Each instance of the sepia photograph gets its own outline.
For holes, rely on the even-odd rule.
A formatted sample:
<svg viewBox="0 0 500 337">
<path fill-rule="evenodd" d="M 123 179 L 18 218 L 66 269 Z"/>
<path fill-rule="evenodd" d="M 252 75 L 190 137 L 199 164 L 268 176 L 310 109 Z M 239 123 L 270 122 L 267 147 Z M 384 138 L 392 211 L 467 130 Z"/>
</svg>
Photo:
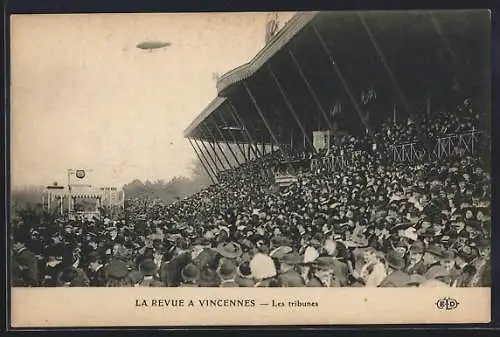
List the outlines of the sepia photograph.
<svg viewBox="0 0 500 337">
<path fill-rule="evenodd" d="M 11 16 L 11 121 L 10 276 L 12 320 L 21 326 L 65 325 L 64 316 L 68 325 L 126 325 L 134 311 L 144 318 L 155 309 L 155 324 L 211 324 L 206 315 L 218 315 L 216 322 L 230 324 L 289 323 L 354 323 L 365 310 L 388 307 L 384 321 L 380 312 L 372 315 L 382 323 L 422 320 L 436 312 L 436 322 L 489 321 L 491 276 L 491 20 L 489 10 L 389 10 L 379 11 L 272 12 L 126 14 L 40 14 Z M 329 317 L 329 300 L 342 301 L 344 294 L 352 294 L 350 310 Z M 415 307 L 403 309 L 393 301 L 410 295 Z M 66 312 L 69 301 L 78 303 L 74 313 Z M 120 318 L 111 303 L 125 312 Z M 26 309 L 26 301 L 37 303 Z"/>
</svg>

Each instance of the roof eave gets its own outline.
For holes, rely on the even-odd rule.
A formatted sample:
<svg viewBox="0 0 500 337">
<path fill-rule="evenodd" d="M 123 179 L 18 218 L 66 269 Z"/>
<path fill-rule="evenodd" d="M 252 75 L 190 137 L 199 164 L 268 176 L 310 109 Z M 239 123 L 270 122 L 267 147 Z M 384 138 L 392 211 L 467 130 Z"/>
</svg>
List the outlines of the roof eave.
<svg viewBox="0 0 500 337">
<path fill-rule="evenodd" d="M 216 84 L 218 93 L 221 94 L 230 86 L 250 77 L 275 54 L 309 23 L 319 12 L 315 11 L 313 12 L 301 12 L 294 15 L 270 42 L 264 46 L 252 60 L 220 76 Z"/>
</svg>

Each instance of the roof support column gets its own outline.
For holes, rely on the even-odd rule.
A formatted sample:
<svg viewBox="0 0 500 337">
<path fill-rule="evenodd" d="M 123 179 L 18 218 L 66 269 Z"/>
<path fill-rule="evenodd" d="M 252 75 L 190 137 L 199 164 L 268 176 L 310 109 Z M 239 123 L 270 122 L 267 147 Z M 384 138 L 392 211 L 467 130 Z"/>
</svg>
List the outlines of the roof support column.
<svg viewBox="0 0 500 337">
<path fill-rule="evenodd" d="M 236 109 L 231 101 L 229 101 L 229 105 L 231 113 L 234 119 L 238 126 L 239 127 L 244 130 L 247 137 L 248 142 L 249 150 L 251 149 L 254 154 L 256 158 L 259 157 L 258 149 L 255 149 L 253 146 L 255 143 L 254 139 L 248 131 L 248 129 L 243 124 L 240 116 Z M 250 159 L 250 154 L 248 154 L 248 158 Z"/>
<path fill-rule="evenodd" d="M 206 145 L 204 141 L 200 141 L 205 151 L 205 152 L 208 156 L 213 164 L 215 171 L 216 177 L 217 175 L 217 174 L 220 170 L 217 164 L 217 163 L 210 152 Z"/>
<path fill-rule="evenodd" d="M 237 146 L 245 162 L 249 161 L 245 153 L 242 149 L 240 143 L 237 141 L 232 132 L 230 132 L 231 137 L 233 141 Z M 222 114 L 220 116 L 222 121 L 226 126 L 227 124 L 227 123 L 225 119 Z M 243 133 L 242 131 L 243 135 L 245 135 L 244 131 Z M 238 126 L 240 129 L 242 128 Z M 237 125 L 236 121 L 235 122 Z"/>
<path fill-rule="evenodd" d="M 314 152 L 316 152 L 313 144 L 310 137 L 308 135 L 306 130 L 298 117 L 296 112 L 283 89 L 273 70 L 269 63 L 267 63 L 267 68 L 282 97 L 284 101 L 291 113 L 295 121 L 303 134 L 305 141 L 311 150 L 312 148 Z"/>
<path fill-rule="evenodd" d="M 237 157 L 230 146 L 229 145 L 226 138 L 224 136 L 222 132 L 213 119 L 212 122 L 212 123 L 218 132 L 218 133 L 223 140 L 236 162 L 239 167 L 240 165 L 240 163 Z M 224 155 L 224 157 L 226 157 L 224 152 L 222 150 L 222 152 Z M 217 143 L 217 144 L 221 145 L 218 143 Z M 227 158 L 226 159 L 227 161 Z M 229 164 L 229 161 L 228 162 Z"/>
<path fill-rule="evenodd" d="M 415 116 L 414 112 L 407 100 L 406 96 L 399 85 L 385 57 L 368 25 L 364 19 L 361 13 L 357 13 L 359 18 L 364 27 L 367 34 L 383 65 L 385 69 L 388 74 L 397 94 L 402 102 L 409 116 Z M 424 141 L 426 150 L 430 153 L 432 150 L 432 145 L 427 138 L 427 132 L 421 128 L 420 124 L 416 122 L 416 127 L 419 134 L 424 137 Z"/>
<path fill-rule="evenodd" d="M 283 151 L 282 147 L 271 128 L 262 111 L 258 105 L 256 100 L 248 86 L 246 82 L 243 82 L 243 85 L 253 104 L 258 113 L 259 117 L 261 118 L 264 123 L 264 124 L 274 143 L 278 146 L 284 157 L 287 162 L 289 162 L 289 159 L 287 154 Z"/>
<path fill-rule="evenodd" d="M 318 108 L 321 113 L 321 114 L 328 126 L 329 130 L 332 130 L 332 124 L 329 118 L 328 119 L 328 115 L 320 102 L 318 97 L 304 73 L 294 54 L 291 49 L 287 48 L 289 54 L 294 64 L 306 86 L 310 94 Z"/>
<path fill-rule="evenodd" d="M 393 73 L 390 68 L 384 55 L 374 37 L 371 31 L 363 17 L 359 12 L 358 14 L 359 18 L 363 25 L 365 30 L 368 35 L 373 46 L 380 58 L 381 62 L 388 74 L 399 97 L 403 103 L 408 113 L 412 116 L 411 110 L 405 95 L 398 84 L 395 78 Z"/>
<path fill-rule="evenodd" d="M 334 69 L 349 97 L 353 105 L 365 127 L 369 130 L 369 135 L 372 132 L 367 120 L 362 112 L 360 107 L 346 81 L 334 59 L 332 53 L 326 44 L 323 38 L 313 23 L 312 27 L 323 49 L 329 58 L 330 62 Z"/>
<path fill-rule="evenodd" d="M 225 167 L 224 163 L 222 161 L 216 151 L 214 144 L 216 144 L 221 154 L 221 158 L 222 156 L 225 160 L 228 166 L 228 168 L 233 169 L 233 167 L 227 158 L 225 153 L 220 145 L 220 144 L 208 126 L 206 128 L 209 134 L 213 141 L 213 143 L 211 143 L 212 148 L 214 151 L 217 157 L 223 166 L 224 167 Z"/>
<path fill-rule="evenodd" d="M 229 132 L 229 134 L 230 134 L 234 144 L 236 144 L 236 146 L 240 152 L 241 156 L 242 156 L 244 161 L 247 162 L 248 160 L 247 155 L 246 157 L 245 151 L 242 150 L 241 147 L 240 143 L 237 141 L 232 132 Z M 220 118 L 221 116 L 222 123 L 224 123 L 224 125 L 228 125 L 225 118 L 221 114 Z M 242 132 L 243 135 L 246 133 Z"/>
<path fill-rule="evenodd" d="M 187 138 L 196 155 L 198 159 L 201 163 L 205 171 L 210 178 L 210 179 L 214 185 L 215 183 L 215 181 L 213 175 L 212 177 L 212 172 L 210 172 L 205 163 L 202 159 L 200 155 L 194 146 L 192 141 L 190 137 Z"/>
<path fill-rule="evenodd" d="M 204 159 L 210 170 L 211 171 L 215 181 L 217 181 L 218 180 L 217 175 L 217 168 L 216 166 L 212 167 L 212 166 L 210 163 L 210 162 L 205 155 L 206 152 L 212 162 L 213 165 L 214 163 L 208 152 L 207 152 L 205 148 L 205 152 L 202 150 L 197 140 L 196 139 L 192 139 L 194 140 L 194 143 L 198 149 L 201 155 Z M 202 141 L 200 142 L 204 145 Z"/>
</svg>

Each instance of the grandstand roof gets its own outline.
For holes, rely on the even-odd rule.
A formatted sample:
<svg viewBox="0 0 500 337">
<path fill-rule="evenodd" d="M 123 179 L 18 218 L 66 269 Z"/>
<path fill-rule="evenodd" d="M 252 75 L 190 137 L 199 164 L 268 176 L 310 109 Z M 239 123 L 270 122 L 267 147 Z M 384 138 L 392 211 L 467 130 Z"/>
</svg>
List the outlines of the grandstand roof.
<svg viewBox="0 0 500 337">
<path fill-rule="evenodd" d="M 428 97 L 437 105 L 464 95 L 485 98 L 489 97 L 490 55 L 490 16 L 488 10 L 419 11 L 322 12 L 308 12 L 296 14 L 284 27 L 251 61 L 221 76 L 217 82 L 218 95 L 184 131 L 184 136 L 207 140 L 211 139 L 246 142 L 243 130 L 234 119 L 233 112 L 237 111 L 240 121 L 255 141 L 270 143 L 269 133 L 252 100 L 256 101 L 269 126 L 281 141 L 285 142 L 292 137 L 302 137 L 299 125 L 294 121 L 293 114 L 298 115 L 304 129 L 311 134 L 313 130 L 330 128 L 332 120 L 329 113 L 336 102 L 342 103 L 342 114 L 336 120 L 342 126 L 362 126 L 360 114 L 367 118 L 368 110 L 372 111 L 369 122 L 392 116 L 392 106 L 395 102 L 402 114 L 421 110 Z M 377 106 L 360 106 L 360 94 L 372 87 L 377 91 Z M 253 97 L 248 96 L 247 86 Z"/>
</svg>

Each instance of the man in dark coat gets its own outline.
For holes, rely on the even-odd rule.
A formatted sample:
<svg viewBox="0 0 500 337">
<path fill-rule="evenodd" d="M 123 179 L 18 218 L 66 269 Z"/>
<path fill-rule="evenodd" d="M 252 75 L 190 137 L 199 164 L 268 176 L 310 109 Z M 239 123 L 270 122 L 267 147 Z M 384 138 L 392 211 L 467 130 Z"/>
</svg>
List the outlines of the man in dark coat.
<svg viewBox="0 0 500 337">
<path fill-rule="evenodd" d="M 340 287 L 340 282 L 335 278 L 334 273 L 334 261 L 332 257 L 328 256 L 318 257 L 314 262 L 315 271 L 313 275 L 309 281 L 306 287 Z"/>
<path fill-rule="evenodd" d="M 39 286 L 39 279 L 38 260 L 34 254 L 26 248 L 25 244 L 20 242 L 16 242 L 13 246 L 13 254 L 12 258 L 13 264 L 13 279 L 22 281 L 24 286 Z"/>
<path fill-rule="evenodd" d="M 409 275 L 415 274 L 424 275 L 427 270 L 424 262 L 423 257 L 425 253 L 425 247 L 422 241 L 415 241 L 410 247 L 408 256 L 407 260 L 406 271 Z"/>
<path fill-rule="evenodd" d="M 292 252 L 285 255 L 281 261 L 281 264 L 280 268 L 281 272 L 278 278 L 280 282 L 283 287 L 301 287 L 305 286 L 302 276 L 293 268 L 302 262 L 302 258 L 297 252 Z"/>
<path fill-rule="evenodd" d="M 87 287 L 91 284 L 86 274 L 82 269 L 73 266 L 69 266 L 59 273 L 57 279 L 57 286 L 82 287 Z"/>
<path fill-rule="evenodd" d="M 220 264 L 218 270 L 217 268 L 217 273 L 221 280 L 220 287 L 239 287 L 239 285 L 235 282 L 236 266 L 233 261 L 229 259 L 224 258 L 220 260 Z"/>
<path fill-rule="evenodd" d="M 157 279 L 157 272 L 158 268 L 154 260 L 150 259 L 146 259 L 139 265 L 139 270 L 144 276 L 142 280 L 139 284 L 140 287 L 160 287 L 164 286 L 163 282 Z"/>
<path fill-rule="evenodd" d="M 392 250 L 387 253 L 386 258 L 388 266 L 388 270 L 386 278 L 380 283 L 379 287 L 406 287 L 410 282 L 410 276 L 402 270 L 404 269 L 405 263 L 402 255 L 396 251 Z"/>
<path fill-rule="evenodd" d="M 97 252 L 91 252 L 88 257 L 89 265 L 88 270 L 88 274 L 90 281 L 90 286 L 95 287 L 101 287 L 106 285 L 106 274 L 102 259 Z"/>
<path fill-rule="evenodd" d="M 165 261 L 160 268 L 160 278 L 161 282 L 165 283 L 169 287 L 175 287 L 180 285 L 182 281 L 181 274 L 182 269 L 186 266 L 191 262 L 191 253 L 188 251 L 180 251 L 176 256 L 169 260 L 167 255 L 166 263 Z"/>
<path fill-rule="evenodd" d="M 192 263 L 188 263 L 181 271 L 181 282 L 179 286 L 182 287 L 199 287 L 198 280 L 199 280 L 200 272 L 197 266 Z"/>
</svg>

